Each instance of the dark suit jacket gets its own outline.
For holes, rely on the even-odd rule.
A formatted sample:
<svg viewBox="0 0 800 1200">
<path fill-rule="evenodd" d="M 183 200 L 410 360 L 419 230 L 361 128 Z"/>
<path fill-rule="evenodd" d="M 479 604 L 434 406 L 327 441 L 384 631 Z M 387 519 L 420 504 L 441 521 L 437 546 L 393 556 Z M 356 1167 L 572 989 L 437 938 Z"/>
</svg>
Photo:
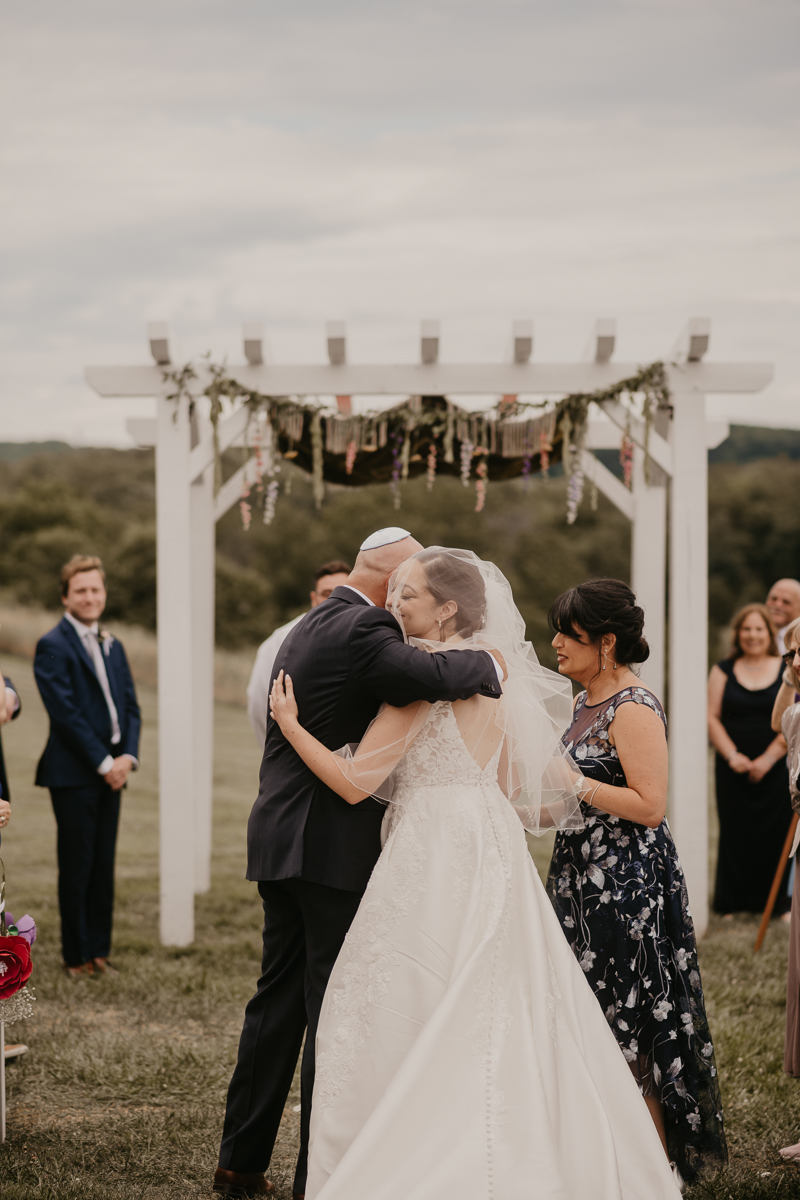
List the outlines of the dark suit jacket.
<svg viewBox="0 0 800 1200">
<path fill-rule="evenodd" d="M 34 673 L 39 691 L 50 718 L 50 736 L 37 768 L 36 785 L 44 787 L 76 787 L 99 783 L 97 769 L 109 753 L 114 757 L 127 753 L 137 758 L 141 721 L 134 685 L 124 650 L 120 642 L 114 639 L 104 660 L 110 689 L 118 715 L 121 735 L 119 743 L 111 745 L 112 730 L 109 710 L 92 662 L 77 633 L 66 617 L 38 642 L 34 662 Z"/>
<path fill-rule="evenodd" d="M 287 637 L 274 663 L 273 678 L 283 668 L 293 679 L 302 725 L 331 750 L 360 741 L 383 701 L 401 708 L 417 700 L 452 701 L 478 693 L 496 698 L 502 693 L 492 659 L 483 651 L 428 654 L 405 644 L 396 620 L 386 610 L 369 605 L 348 587 L 336 587 L 329 600 L 312 610 Z M 386 808 L 373 798 L 352 806 L 321 782 L 302 761 L 269 717 L 258 795 L 248 823 L 248 879 L 261 881 L 299 878 L 346 890 L 363 891 L 380 852 L 380 826 Z"/>
<path fill-rule="evenodd" d="M 0 797 L 10 803 L 11 798 L 5 765 L 2 744 L 2 740 L 0 740 Z M 10 678 L 4 677 L 6 685 L 14 690 L 17 695 L 16 690 Z M 16 719 L 19 715 L 21 711 L 21 704 L 12 718 L 12 720 Z"/>
</svg>

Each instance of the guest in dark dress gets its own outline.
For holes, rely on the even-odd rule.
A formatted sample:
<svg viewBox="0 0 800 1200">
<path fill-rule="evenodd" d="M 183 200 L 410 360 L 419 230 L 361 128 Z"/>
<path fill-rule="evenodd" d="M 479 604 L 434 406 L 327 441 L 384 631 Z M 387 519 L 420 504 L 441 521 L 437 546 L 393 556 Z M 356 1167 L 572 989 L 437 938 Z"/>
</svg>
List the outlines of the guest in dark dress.
<svg viewBox="0 0 800 1200">
<path fill-rule="evenodd" d="M 701 1169 L 721 1167 L 727 1162 L 720 1093 L 697 959 L 695 936 L 682 868 L 665 818 L 668 764 L 665 716 L 660 703 L 629 667 L 648 658 L 649 650 L 642 635 L 643 615 L 630 588 L 619 580 L 595 580 L 562 594 L 549 613 L 560 670 L 587 689 L 577 697 L 572 724 L 562 739 L 586 776 L 598 784 L 583 806 L 586 830 L 557 833 L 547 889 L 564 931 L 639 1084 L 669 1158 L 685 1179 L 692 1180 Z"/>
<path fill-rule="evenodd" d="M 731 655 L 713 667 L 709 677 L 709 737 L 716 751 L 715 773 L 720 832 L 714 903 L 714 909 L 721 914 L 764 911 L 792 816 L 786 760 L 786 742 L 772 730 L 771 719 L 784 668 L 777 651 L 774 626 L 764 605 L 750 604 L 734 617 Z M 785 887 L 788 869 L 775 906 L 776 916 L 788 912 L 791 903 Z"/>
</svg>

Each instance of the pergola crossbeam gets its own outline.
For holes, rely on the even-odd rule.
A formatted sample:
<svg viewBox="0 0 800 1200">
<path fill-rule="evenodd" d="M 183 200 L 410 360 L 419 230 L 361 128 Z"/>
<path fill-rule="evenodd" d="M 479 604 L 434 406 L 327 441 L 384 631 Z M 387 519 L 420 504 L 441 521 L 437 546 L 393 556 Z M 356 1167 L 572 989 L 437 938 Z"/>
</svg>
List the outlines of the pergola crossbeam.
<svg viewBox="0 0 800 1200">
<path fill-rule="evenodd" d="M 439 362 L 428 364 L 375 364 L 229 365 L 228 375 L 246 388 L 271 396 L 318 396 L 355 395 L 378 396 L 439 395 L 457 396 L 502 394 L 555 396 L 577 392 L 589 393 L 612 386 L 639 373 L 641 363 L 501 363 L 456 364 Z M 679 375 L 681 388 L 688 387 L 699 394 L 758 392 L 772 380 L 773 370 L 769 364 L 721 364 L 700 362 L 668 367 L 668 376 Z M 89 366 L 85 372 L 86 381 L 101 395 L 109 397 L 137 397 L 163 395 L 175 389 L 173 384 L 164 381 L 162 368 L 144 365 L 125 367 Z M 191 394 L 200 395 L 211 379 L 207 371 L 198 366 L 197 377 L 190 385 Z"/>
<path fill-rule="evenodd" d="M 585 477 L 596 485 L 627 519 L 634 521 L 634 498 L 632 492 L 589 450 L 583 449 L 581 461 Z"/>
<path fill-rule="evenodd" d="M 647 448 L 649 455 L 665 472 L 668 476 L 672 476 L 672 451 L 669 443 L 651 428 L 648 439 L 646 435 L 645 423 L 618 401 L 606 401 L 600 406 L 614 424 L 622 431 L 627 431 L 632 441 L 642 449 Z"/>
</svg>

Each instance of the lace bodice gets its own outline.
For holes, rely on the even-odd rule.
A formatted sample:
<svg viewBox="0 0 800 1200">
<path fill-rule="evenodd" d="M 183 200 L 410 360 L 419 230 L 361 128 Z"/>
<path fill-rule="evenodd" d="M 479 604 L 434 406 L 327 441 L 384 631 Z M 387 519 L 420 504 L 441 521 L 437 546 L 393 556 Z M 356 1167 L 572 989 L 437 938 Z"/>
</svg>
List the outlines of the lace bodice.
<svg viewBox="0 0 800 1200">
<path fill-rule="evenodd" d="M 497 781 L 501 745 L 482 769 L 472 757 L 461 736 L 452 703 L 439 701 L 432 706 L 428 719 L 405 756 L 398 765 L 395 774 L 395 800 L 399 799 L 397 792 L 414 788 L 455 784 L 466 785 Z"/>
</svg>

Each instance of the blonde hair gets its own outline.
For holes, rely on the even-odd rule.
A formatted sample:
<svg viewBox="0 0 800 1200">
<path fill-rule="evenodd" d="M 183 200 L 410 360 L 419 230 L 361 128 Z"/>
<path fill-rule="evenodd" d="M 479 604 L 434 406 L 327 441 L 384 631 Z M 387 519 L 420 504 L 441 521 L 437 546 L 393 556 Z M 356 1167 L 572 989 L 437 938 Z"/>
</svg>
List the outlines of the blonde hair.
<svg viewBox="0 0 800 1200">
<path fill-rule="evenodd" d="M 75 554 L 62 568 L 60 575 L 62 597 L 66 597 L 69 591 L 70 582 L 74 576 L 80 573 L 94 570 L 98 570 L 105 584 L 105 574 L 100 557 Z"/>
<path fill-rule="evenodd" d="M 800 616 L 789 624 L 784 631 L 784 645 L 791 641 L 796 650 L 800 645 Z"/>
</svg>

